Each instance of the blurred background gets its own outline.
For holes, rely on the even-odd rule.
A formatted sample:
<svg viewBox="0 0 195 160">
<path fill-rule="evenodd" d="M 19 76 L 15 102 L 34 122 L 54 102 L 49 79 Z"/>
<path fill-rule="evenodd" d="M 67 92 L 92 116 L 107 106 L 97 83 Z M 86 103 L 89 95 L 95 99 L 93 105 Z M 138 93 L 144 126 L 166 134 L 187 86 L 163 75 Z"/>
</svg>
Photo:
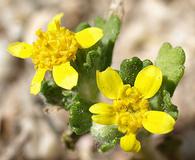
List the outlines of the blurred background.
<svg viewBox="0 0 195 160">
<path fill-rule="evenodd" d="M 113 66 L 118 69 L 122 60 L 133 56 L 137 56 L 143 59 L 150 59 L 154 60 L 157 55 L 159 49 L 163 42 L 169 42 L 174 46 L 182 46 L 186 54 L 186 69 L 184 77 L 180 83 L 173 97 L 173 102 L 179 107 L 180 115 L 174 133 L 164 136 L 152 136 L 149 141 L 144 144 L 145 151 L 141 154 L 124 153 L 118 146 L 113 150 L 106 153 L 98 153 L 96 149 L 96 144 L 94 140 L 90 135 L 86 135 L 79 139 L 74 150 L 70 150 L 62 143 L 61 136 L 68 127 L 67 123 L 68 117 L 67 113 L 57 107 L 53 107 L 45 106 L 40 96 L 30 96 L 29 89 L 30 82 L 34 74 L 33 66 L 30 61 L 18 59 L 11 56 L 6 52 L 6 48 L 9 42 L 18 41 L 23 41 L 31 43 L 35 38 L 35 31 L 39 28 L 45 29 L 48 22 L 57 12 L 64 12 L 63 24 L 68 28 L 72 29 L 83 21 L 87 21 L 91 22 L 94 17 L 99 16 L 106 17 L 110 8 L 116 6 L 111 4 L 111 0 L 0 0 L 0 160 L 86 160 L 128 160 L 133 159 L 139 160 L 143 159 L 150 160 L 164 160 L 168 159 L 175 160 L 195 160 L 195 154 L 195 71 L 195 0 L 123 0 L 122 21 L 122 29 L 114 49 Z"/>
</svg>

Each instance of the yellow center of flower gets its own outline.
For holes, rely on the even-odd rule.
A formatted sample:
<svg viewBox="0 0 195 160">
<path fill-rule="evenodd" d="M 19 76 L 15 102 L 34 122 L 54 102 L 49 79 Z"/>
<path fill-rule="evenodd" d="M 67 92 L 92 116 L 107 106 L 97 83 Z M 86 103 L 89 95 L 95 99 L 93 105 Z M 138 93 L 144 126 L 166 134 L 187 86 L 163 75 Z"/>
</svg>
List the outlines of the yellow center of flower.
<svg viewBox="0 0 195 160">
<path fill-rule="evenodd" d="M 133 133 L 137 131 L 137 129 L 141 128 L 142 126 L 142 122 L 144 113 L 149 110 L 149 105 L 148 100 L 144 99 L 142 95 L 135 87 L 125 86 L 121 93 L 119 98 L 116 100 L 114 100 L 114 107 L 117 114 L 117 123 L 119 131 L 123 132 L 124 133 Z"/>
<path fill-rule="evenodd" d="M 76 58 L 76 53 L 79 46 L 79 45 L 75 38 L 75 34 L 67 29 L 63 27 L 60 27 L 60 25 L 56 25 L 58 29 L 54 30 L 49 30 L 45 32 L 39 30 L 35 33 L 38 37 L 38 38 L 33 44 L 33 49 L 32 60 L 35 65 L 35 68 L 43 68 L 48 70 L 52 70 L 53 66 L 62 64 L 67 62 Z"/>
</svg>

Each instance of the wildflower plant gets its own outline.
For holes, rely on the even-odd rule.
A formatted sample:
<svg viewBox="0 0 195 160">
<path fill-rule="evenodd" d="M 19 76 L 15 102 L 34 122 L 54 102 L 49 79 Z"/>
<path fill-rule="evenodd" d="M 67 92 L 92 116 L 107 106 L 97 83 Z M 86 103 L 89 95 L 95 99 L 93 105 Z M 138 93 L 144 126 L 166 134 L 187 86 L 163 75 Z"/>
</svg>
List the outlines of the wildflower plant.
<svg viewBox="0 0 195 160">
<path fill-rule="evenodd" d="M 113 100 L 113 102 L 108 104 L 103 102 L 97 103 L 91 106 L 89 110 L 93 114 L 92 119 L 94 123 L 91 129 L 91 133 L 96 137 L 100 145 L 100 151 L 106 151 L 114 146 L 119 142 L 122 149 L 128 152 L 136 152 L 140 151 L 141 147 L 140 141 L 136 138 L 136 134 L 142 132 L 142 128 L 151 133 L 156 134 L 165 134 L 173 131 L 178 115 L 178 107 L 171 103 L 171 98 L 178 84 L 184 73 L 185 54 L 182 48 L 180 47 L 173 48 L 169 43 L 164 43 L 161 48 L 154 64 L 148 59 L 141 61 L 137 56 L 130 59 L 125 59 L 121 64 L 119 71 L 109 68 L 101 72 L 99 71 L 96 72 L 96 78 L 99 89 L 105 97 Z M 113 137 L 109 135 L 116 135 Z M 100 133 L 97 132 L 101 129 Z"/>
<path fill-rule="evenodd" d="M 167 133 L 173 130 L 175 122 L 174 118 L 169 115 L 168 113 L 160 111 L 151 111 L 149 107 L 149 103 L 148 99 L 152 97 L 156 94 L 160 87 L 162 83 L 162 74 L 161 69 L 153 65 L 149 65 L 141 70 L 136 77 L 134 86 L 130 86 L 130 84 L 123 84 L 122 80 L 119 74 L 111 68 L 107 68 L 104 72 L 97 72 L 97 83 L 100 90 L 107 98 L 114 99 L 112 104 L 102 103 L 97 103 L 90 107 L 90 112 L 93 113 L 92 120 L 96 123 L 106 125 L 116 125 L 121 133 L 126 134 L 120 138 L 120 144 L 124 151 L 134 151 L 138 152 L 141 147 L 140 142 L 136 138 L 136 132 L 143 126 L 144 128 L 152 133 L 161 134 Z"/>
<path fill-rule="evenodd" d="M 20 58 L 31 58 L 36 70 L 35 75 L 31 83 L 30 91 L 33 95 L 40 93 L 47 103 L 60 106 L 69 112 L 69 125 L 73 133 L 78 137 L 89 132 L 94 136 L 97 141 L 100 151 L 106 151 L 112 148 L 119 143 L 123 150 L 129 152 L 138 152 L 141 148 L 141 141 L 145 138 L 136 136 L 144 129 L 150 133 L 159 134 L 165 134 L 173 131 L 178 115 L 177 107 L 171 102 L 171 98 L 178 84 L 184 73 L 185 54 L 182 48 L 178 47 L 174 48 L 168 43 L 163 44 L 154 63 L 147 59 L 142 61 L 137 57 L 123 60 L 119 70 L 111 68 L 113 49 L 120 30 L 120 20 L 117 15 L 112 15 L 106 20 L 99 17 L 95 19 L 93 26 L 85 22 L 80 24 L 76 28 L 74 33 L 61 25 L 61 19 L 64 14 L 58 14 L 49 23 L 46 31 L 38 29 L 36 33 L 37 37 L 36 41 L 31 44 L 20 42 L 10 43 L 8 47 L 8 52 L 14 56 Z M 99 97 L 100 92 L 107 98 L 113 100 L 110 103 L 100 102 Z M 52 76 L 45 78 L 46 71 L 51 72 Z"/>
</svg>

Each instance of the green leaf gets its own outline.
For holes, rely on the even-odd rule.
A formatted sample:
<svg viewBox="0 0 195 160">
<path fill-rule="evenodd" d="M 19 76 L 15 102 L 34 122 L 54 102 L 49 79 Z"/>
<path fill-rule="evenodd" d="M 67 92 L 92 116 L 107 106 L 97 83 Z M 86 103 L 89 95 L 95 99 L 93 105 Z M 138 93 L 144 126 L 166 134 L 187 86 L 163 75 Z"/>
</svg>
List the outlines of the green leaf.
<svg viewBox="0 0 195 160">
<path fill-rule="evenodd" d="M 53 81 L 49 80 L 50 81 L 43 81 L 42 83 L 41 92 L 45 98 L 46 102 L 54 105 L 63 106 L 63 100 L 62 102 L 63 97 L 62 93 L 62 89 L 56 85 Z"/>
<path fill-rule="evenodd" d="M 73 104 L 77 103 L 77 101 L 78 103 L 80 99 L 78 91 L 70 90 L 64 90 L 62 91 L 63 99 L 62 98 L 63 107 L 67 110 L 69 110 Z"/>
<path fill-rule="evenodd" d="M 106 151 L 114 147 L 118 142 L 120 138 L 123 134 L 122 133 L 118 131 L 117 126 L 113 125 L 102 125 L 94 123 L 93 124 L 91 128 L 91 132 L 92 136 L 94 136 L 99 144 L 99 151 L 105 152 Z"/>
<path fill-rule="evenodd" d="M 160 49 L 160 50 L 155 63 L 162 71 L 164 77 L 165 83 L 165 88 L 171 95 L 172 96 L 176 87 L 178 84 L 184 73 L 184 70 L 185 54 L 184 50 L 180 47 L 173 48 L 170 43 L 164 43 Z"/>
<path fill-rule="evenodd" d="M 85 103 L 85 102 L 81 100 L 73 104 L 72 105 L 70 108 L 70 112 L 69 123 L 72 131 L 76 133 L 78 135 L 80 135 L 88 132 L 89 131 L 92 124 L 91 117 L 91 113 L 89 112 L 89 108 L 90 104 Z"/>
<path fill-rule="evenodd" d="M 141 60 L 137 57 L 132 57 L 134 58 L 128 59 L 123 60 L 120 66 L 120 70 L 119 73 L 122 79 L 124 84 L 130 84 L 132 87 L 134 84 L 134 82 L 136 77 L 139 72 L 143 67 L 143 64 Z"/>
<path fill-rule="evenodd" d="M 101 41 L 103 45 L 102 48 L 103 56 L 102 63 L 106 66 L 100 69 L 103 70 L 110 66 L 112 61 L 112 57 L 114 45 L 120 31 L 121 22 L 120 21 L 119 17 L 115 15 L 111 15 L 108 20 L 105 23 L 104 21 L 99 19 L 98 22 L 96 19 L 96 25 L 102 28 L 104 32 L 104 36 Z"/>
<path fill-rule="evenodd" d="M 157 94 L 152 98 L 149 100 L 151 109 L 153 110 L 157 110 L 166 112 L 171 115 L 174 119 L 177 119 L 178 115 L 178 111 L 177 106 L 176 107 L 173 103 L 172 105 L 170 93 L 162 88 L 161 88 Z"/>
<path fill-rule="evenodd" d="M 95 26 L 103 29 L 106 22 L 103 18 L 99 17 L 96 17 L 95 22 Z"/>
<path fill-rule="evenodd" d="M 177 106 L 176 106 L 171 102 L 171 98 L 174 92 L 174 91 L 182 77 L 184 73 L 184 70 L 185 54 L 182 48 L 180 47 L 173 48 L 170 43 L 164 43 L 160 49 L 159 53 L 156 60 L 156 65 L 162 70 L 163 76 L 163 83 L 160 90 L 158 92 L 154 97 L 150 99 L 150 105 L 153 110 L 157 110 L 164 111 L 171 115 L 173 118 L 177 119 L 178 115 L 178 111 Z"/>
<path fill-rule="evenodd" d="M 51 104 L 53 105 L 57 105 L 63 107 L 64 109 L 69 110 L 72 104 L 80 100 L 79 99 L 78 92 L 76 91 L 70 90 L 66 90 L 58 86 L 51 80 L 47 80 L 42 82 L 41 92 L 45 98 L 46 102 Z"/>
<path fill-rule="evenodd" d="M 100 146 L 98 150 L 100 152 L 105 152 L 115 147 L 119 140 L 117 137 L 116 139 L 115 139 L 112 141 L 108 143 L 106 143 L 106 142 L 101 145 Z"/>
<path fill-rule="evenodd" d="M 143 62 L 143 68 L 144 68 L 150 65 L 153 65 L 152 61 L 148 60 L 150 59 L 145 59 Z"/>
<path fill-rule="evenodd" d="M 104 36 L 102 40 L 103 45 L 104 44 L 108 44 L 110 40 L 111 41 L 114 43 L 115 42 L 120 30 L 120 19 L 117 17 L 119 16 L 114 15 L 110 16 L 110 17 L 106 23 L 105 22 L 103 26 L 102 20 L 101 22 L 102 28 L 104 32 Z"/>
<path fill-rule="evenodd" d="M 164 109 L 163 110 L 168 113 L 174 118 L 177 119 L 178 115 L 178 110 L 176 105 L 172 104 L 171 99 L 170 93 L 168 91 L 164 90 L 163 91 L 162 95 L 163 94 Z"/>
</svg>

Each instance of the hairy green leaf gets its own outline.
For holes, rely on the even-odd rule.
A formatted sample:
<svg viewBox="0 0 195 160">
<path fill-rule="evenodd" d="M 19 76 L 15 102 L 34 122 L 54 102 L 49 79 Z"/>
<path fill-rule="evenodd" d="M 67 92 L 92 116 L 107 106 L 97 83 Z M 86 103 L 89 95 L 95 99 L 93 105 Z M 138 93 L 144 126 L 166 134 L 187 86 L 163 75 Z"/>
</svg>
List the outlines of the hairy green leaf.
<svg viewBox="0 0 195 160">
<path fill-rule="evenodd" d="M 79 101 L 79 99 L 78 92 L 76 91 L 71 90 L 67 90 L 63 89 L 58 86 L 51 80 L 46 80 L 48 81 L 43 81 L 42 85 L 41 92 L 45 98 L 46 102 L 51 104 L 60 106 L 67 110 L 69 110 L 72 104 Z"/>
<path fill-rule="evenodd" d="M 180 47 L 173 48 L 170 43 L 164 43 L 160 49 L 159 53 L 156 60 L 155 64 L 162 70 L 165 82 L 165 88 L 171 95 L 172 96 L 176 87 L 178 84 L 184 73 L 184 70 L 185 54 L 184 50 Z"/>
<path fill-rule="evenodd" d="M 89 131 L 92 124 L 91 119 L 91 114 L 88 109 L 90 105 L 90 104 L 85 103 L 85 102 L 81 100 L 73 104 L 72 105 L 70 108 L 70 112 L 69 123 L 72 130 L 74 132 L 78 135 L 84 134 L 85 133 Z"/>
<path fill-rule="evenodd" d="M 102 70 L 106 69 L 110 65 L 112 61 L 112 57 L 114 45 L 120 31 L 120 28 L 121 24 L 120 20 L 117 15 L 113 15 L 105 22 L 104 20 L 100 20 L 100 17 L 97 21 L 96 19 L 96 25 L 103 29 L 104 33 L 104 36 L 101 41 L 102 43 L 102 57 L 105 57 L 102 59 L 102 63 L 103 63 L 106 65 L 100 69 Z"/>
<path fill-rule="evenodd" d="M 53 81 L 49 80 L 47 81 L 43 81 L 42 83 L 41 92 L 45 98 L 46 102 L 54 105 L 63 106 L 63 100 L 62 102 L 63 97 L 62 92 L 62 88 L 58 87 Z"/>
<path fill-rule="evenodd" d="M 115 42 L 120 30 L 120 18 L 119 20 L 118 16 L 112 15 L 104 25 L 103 24 L 102 22 L 101 25 L 104 32 L 104 36 L 102 40 L 103 45 L 104 44 L 108 44 L 110 40 L 111 41 L 114 43 Z M 96 22 L 97 24 L 97 21 Z"/>
<path fill-rule="evenodd" d="M 150 59 L 145 59 L 143 62 L 143 68 L 149 66 L 149 65 L 153 65 L 152 61 L 148 60 Z"/>
<path fill-rule="evenodd" d="M 119 140 L 118 138 L 113 139 L 115 140 L 108 142 L 110 143 L 106 142 L 101 145 L 100 145 L 98 150 L 100 151 L 98 152 L 105 152 L 115 147 Z"/>
<path fill-rule="evenodd" d="M 150 104 L 150 108 L 151 106 L 152 110 L 155 110 L 164 111 L 171 115 L 173 118 L 177 119 L 178 115 L 178 111 L 177 106 L 176 107 L 173 103 L 172 105 L 170 93 L 164 89 L 160 89 L 158 93 L 152 98 L 149 100 Z"/>
<path fill-rule="evenodd" d="M 171 99 L 170 93 L 168 91 L 164 90 L 163 91 L 162 95 L 163 94 L 164 109 L 164 111 L 170 114 L 173 118 L 177 119 L 178 115 L 178 110 L 176 105 L 172 104 Z"/>
<path fill-rule="evenodd" d="M 120 70 L 119 73 L 122 79 L 124 84 L 130 84 L 132 87 L 134 84 L 134 82 L 136 77 L 139 72 L 143 67 L 143 64 L 141 60 L 137 57 L 132 57 L 134 58 L 128 59 L 123 60 L 120 66 Z"/>
</svg>

